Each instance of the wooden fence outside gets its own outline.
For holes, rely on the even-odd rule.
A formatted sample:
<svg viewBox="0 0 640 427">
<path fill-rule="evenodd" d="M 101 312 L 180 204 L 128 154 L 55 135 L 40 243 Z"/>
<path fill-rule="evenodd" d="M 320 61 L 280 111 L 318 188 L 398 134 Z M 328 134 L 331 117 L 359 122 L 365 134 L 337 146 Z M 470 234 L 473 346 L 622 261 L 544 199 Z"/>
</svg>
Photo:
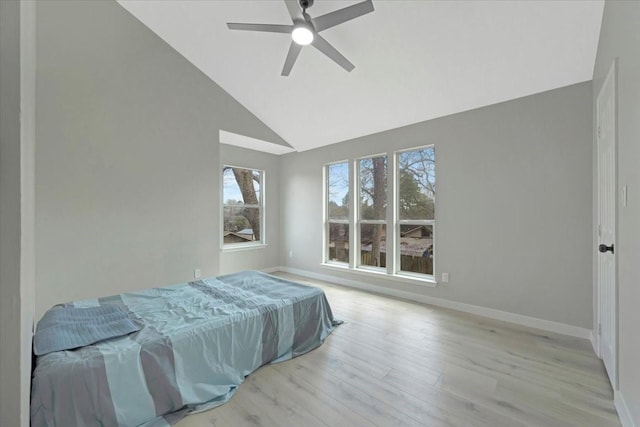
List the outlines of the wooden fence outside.
<svg viewBox="0 0 640 427">
<path fill-rule="evenodd" d="M 401 255 L 401 270 L 411 272 L 432 275 L 433 273 L 433 258 L 407 255 Z M 368 251 L 361 251 L 361 265 L 372 265 L 372 252 Z M 386 253 L 382 252 L 380 255 L 380 267 L 386 267 Z M 330 259 L 335 259 L 335 248 L 329 248 L 329 255 Z"/>
</svg>

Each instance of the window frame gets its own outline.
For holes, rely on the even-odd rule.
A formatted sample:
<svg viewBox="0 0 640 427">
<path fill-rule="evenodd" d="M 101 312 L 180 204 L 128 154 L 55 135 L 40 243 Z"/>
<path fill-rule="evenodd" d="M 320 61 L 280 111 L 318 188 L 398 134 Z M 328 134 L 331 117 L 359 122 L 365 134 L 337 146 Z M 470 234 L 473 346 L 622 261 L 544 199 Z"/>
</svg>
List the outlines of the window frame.
<svg viewBox="0 0 640 427">
<path fill-rule="evenodd" d="M 428 148 L 433 148 L 435 156 L 435 144 L 425 144 L 420 146 L 368 155 L 351 159 L 329 162 L 323 165 L 323 255 L 321 265 L 326 268 L 338 271 L 346 271 L 367 276 L 374 276 L 395 282 L 409 283 L 424 286 L 433 287 L 437 286 L 435 250 L 437 244 L 436 239 L 436 223 L 434 210 L 434 219 L 425 219 L 415 220 L 400 219 L 399 186 L 400 166 L 399 157 L 403 152 L 417 151 Z M 386 220 L 361 220 L 360 215 L 360 160 L 386 156 L 387 177 L 386 196 Z M 433 244 L 434 249 L 433 262 L 433 274 L 424 274 L 401 270 L 400 233 L 400 225 L 432 226 Z M 332 165 L 346 163 L 348 168 L 349 184 L 349 210 L 347 219 L 329 219 L 328 209 L 329 195 L 329 167 Z M 386 267 L 380 267 L 361 265 L 361 233 L 360 226 L 367 223 L 374 224 L 385 224 Z M 349 225 L 349 262 L 332 261 L 329 257 L 329 229 L 331 222 Z M 436 174 L 436 167 L 434 163 L 434 177 Z M 434 193 L 434 208 L 436 199 Z"/>
<path fill-rule="evenodd" d="M 352 166 L 350 160 L 341 160 L 325 164 L 323 168 L 323 184 L 324 188 L 323 195 L 324 228 L 323 239 L 323 263 L 341 267 L 352 265 L 353 253 L 351 242 L 353 233 L 353 226 L 351 222 L 353 211 L 352 204 Z M 349 180 L 348 186 L 349 202 L 347 215 L 347 219 L 331 219 L 329 213 L 329 169 L 331 165 L 346 164 L 347 168 L 347 173 Z M 349 234 L 348 238 L 349 244 L 349 258 L 348 262 L 332 260 L 330 256 L 330 245 L 329 241 L 331 224 L 345 224 L 349 226 Z"/>
<path fill-rule="evenodd" d="M 267 246 L 266 231 L 266 199 L 265 195 L 266 183 L 266 173 L 264 169 L 243 166 L 239 166 L 228 164 L 223 164 L 221 178 L 221 216 L 220 220 L 221 238 L 220 247 L 222 251 L 234 251 L 254 249 Z M 243 200 L 242 208 L 257 208 L 259 213 L 260 225 L 260 240 L 232 243 L 224 243 L 224 237 L 225 231 L 224 227 L 225 209 L 228 208 L 238 207 L 238 205 L 230 205 L 226 203 L 224 192 L 224 174 L 226 168 L 249 170 L 253 172 L 259 172 L 260 176 L 260 188 L 258 200 L 259 204 L 244 204 Z"/>
<path fill-rule="evenodd" d="M 355 202 L 355 208 L 356 212 L 355 219 L 355 242 L 354 246 L 355 252 L 355 268 L 365 270 L 379 272 L 386 272 L 388 269 L 389 260 L 394 254 L 385 252 L 385 259 L 387 266 L 380 267 L 362 264 L 362 258 L 361 254 L 362 250 L 361 231 L 361 227 L 364 223 L 372 225 L 381 224 L 385 226 L 385 236 L 389 229 L 389 218 L 388 214 L 389 198 L 389 160 L 388 153 L 378 153 L 354 159 L 356 197 Z M 360 161 L 372 159 L 378 157 L 384 157 L 386 161 L 386 173 L 385 202 L 386 206 L 385 219 L 381 220 L 362 219 L 362 215 L 360 202 L 361 198 L 361 174 Z M 388 242 L 385 241 L 385 248 Z M 352 198 L 352 204 L 354 203 Z"/>
<path fill-rule="evenodd" d="M 427 145 L 394 151 L 394 174 L 395 178 L 394 187 L 395 191 L 394 200 L 395 221 L 394 226 L 394 234 L 397 238 L 395 244 L 395 250 L 394 275 L 419 278 L 429 278 L 435 281 L 436 271 L 435 265 L 436 231 L 435 207 L 436 205 L 436 196 L 434 193 L 434 219 L 400 219 L 400 165 L 399 158 L 401 154 L 413 151 L 418 151 L 429 148 L 433 148 L 435 157 L 435 144 L 429 144 Z M 400 248 L 401 240 L 401 225 L 428 226 L 432 226 L 432 238 L 434 251 L 432 256 L 433 262 L 433 270 L 431 275 L 401 270 L 401 252 Z M 437 162 L 434 160 L 434 176 L 437 176 L 436 171 Z"/>
</svg>

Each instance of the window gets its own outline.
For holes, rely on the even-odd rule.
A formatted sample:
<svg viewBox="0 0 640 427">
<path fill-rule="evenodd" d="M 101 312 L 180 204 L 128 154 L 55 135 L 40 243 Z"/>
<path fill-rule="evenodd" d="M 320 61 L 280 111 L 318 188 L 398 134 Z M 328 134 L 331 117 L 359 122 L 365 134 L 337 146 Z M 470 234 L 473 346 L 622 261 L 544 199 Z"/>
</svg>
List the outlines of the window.
<svg viewBox="0 0 640 427">
<path fill-rule="evenodd" d="M 228 166 L 223 166 L 223 245 L 231 247 L 255 246 L 257 244 L 264 244 L 264 171 Z"/>
<path fill-rule="evenodd" d="M 433 145 L 386 154 L 329 164 L 325 169 L 325 190 L 326 200 L 325 223 L 325 262 L 361 271 L 366 271 L 432 281 L 434 273 L 435 191 L 435 150 Z M 391 159 L 393 167 L 389 169 Z"/>
<path fill-rule="evenodd" d="M 433 275 L 433 266 L 434 248 L 433 241 L 435 221 L 435 151 L 433 146 L 415 150 L 405 151 L 397 153 L 397 212 L 399 236 L 396 240 L 399 259 L 398 270 L 403 272 Z"/>
<path fill-rule="evenodd" d="M 327 177 L 326 182 L 327 206 L 326 219 L 326 232 L 328 239 L 326 259 L 331 262 L 345 263 L 349 263 L 349 166 L 347 162 L 329 164 L 326 169 L 326 173 Z"/>
<path fill-rule="evenodd" d="M 386 267 L 386 238 L 387 198 L 387 156 L 377 156 L 370 158 L 365 158 L 357 161 L 358 167 L 359 196 L 358 225 L 360 257 L 359 266 L 377 267 L 382 268 Z"/>
</svg>

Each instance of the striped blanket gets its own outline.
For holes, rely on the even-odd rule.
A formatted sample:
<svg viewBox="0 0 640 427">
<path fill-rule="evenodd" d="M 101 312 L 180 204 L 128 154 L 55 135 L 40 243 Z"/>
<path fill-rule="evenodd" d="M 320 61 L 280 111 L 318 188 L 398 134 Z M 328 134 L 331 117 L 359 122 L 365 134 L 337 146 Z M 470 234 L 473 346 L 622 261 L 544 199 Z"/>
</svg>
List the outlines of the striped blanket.
<svg viewBox="0 0 640 427">
<path fill-rule="evenodd" d="M 258 272 L 250 271 L 162 288 L 156 288 L 104 298 L 69 303 L 65 306 L 86 307 L 114 304 L 124 309 L 134 321 L 143 325 L 141 330 L 130 335 L 101 342 L 71 351 L 57 351 L 37 358 L 32 383 L 31 426 L 140 426 L 151 427 L 172 425 L 191 412 L 206 410 L 228 401 L 246 376 L 264 364 L 284 361 L 318 347 L 331 332 L 335 324 L 330 307 L 322 290 Z"/>
</svg>

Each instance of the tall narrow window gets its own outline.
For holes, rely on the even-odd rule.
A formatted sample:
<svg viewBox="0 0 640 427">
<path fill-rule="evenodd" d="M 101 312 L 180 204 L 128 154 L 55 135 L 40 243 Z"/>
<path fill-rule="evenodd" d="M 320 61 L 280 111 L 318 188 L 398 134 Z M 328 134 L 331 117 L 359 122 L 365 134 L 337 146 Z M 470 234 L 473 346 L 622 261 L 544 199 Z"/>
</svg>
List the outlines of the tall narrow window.
<svg viewBox="0 0 640 427">
<path fill-rule="evenodd" d="M 264 171 L 228 166 L 223 166 L 223 246 L 238 247 L 260 244 L 264 244 Z"/>
<path fill-rule="evenodd" d="M 435 210 L 435 150 L 432 146 L 397 153 L 397 212 L 399 236 L 395 237 L 398 250 L 399 262 L 397 269 L 401 272 L 428 275 L 433 275 Z"/>
<path fill-rule="evenodd" d="M 349 166 L 347 162 L 341 162 L 327 165 L 326 170 L 327 179 L 326 182 L 327 205 L 326 220 L 327 251 L 326 258 L 329 262 L 349 263 Z"/>
<path fill-rule="evenodd" d="M 359 266 L 385 268 L 386 264 L 387 249 L 386 245 L 387 219 L 387 156 L 377 156 L 358 160 L 358 179 L 359 183 L 358 230 L 360 249 Z"/>
</svg>

